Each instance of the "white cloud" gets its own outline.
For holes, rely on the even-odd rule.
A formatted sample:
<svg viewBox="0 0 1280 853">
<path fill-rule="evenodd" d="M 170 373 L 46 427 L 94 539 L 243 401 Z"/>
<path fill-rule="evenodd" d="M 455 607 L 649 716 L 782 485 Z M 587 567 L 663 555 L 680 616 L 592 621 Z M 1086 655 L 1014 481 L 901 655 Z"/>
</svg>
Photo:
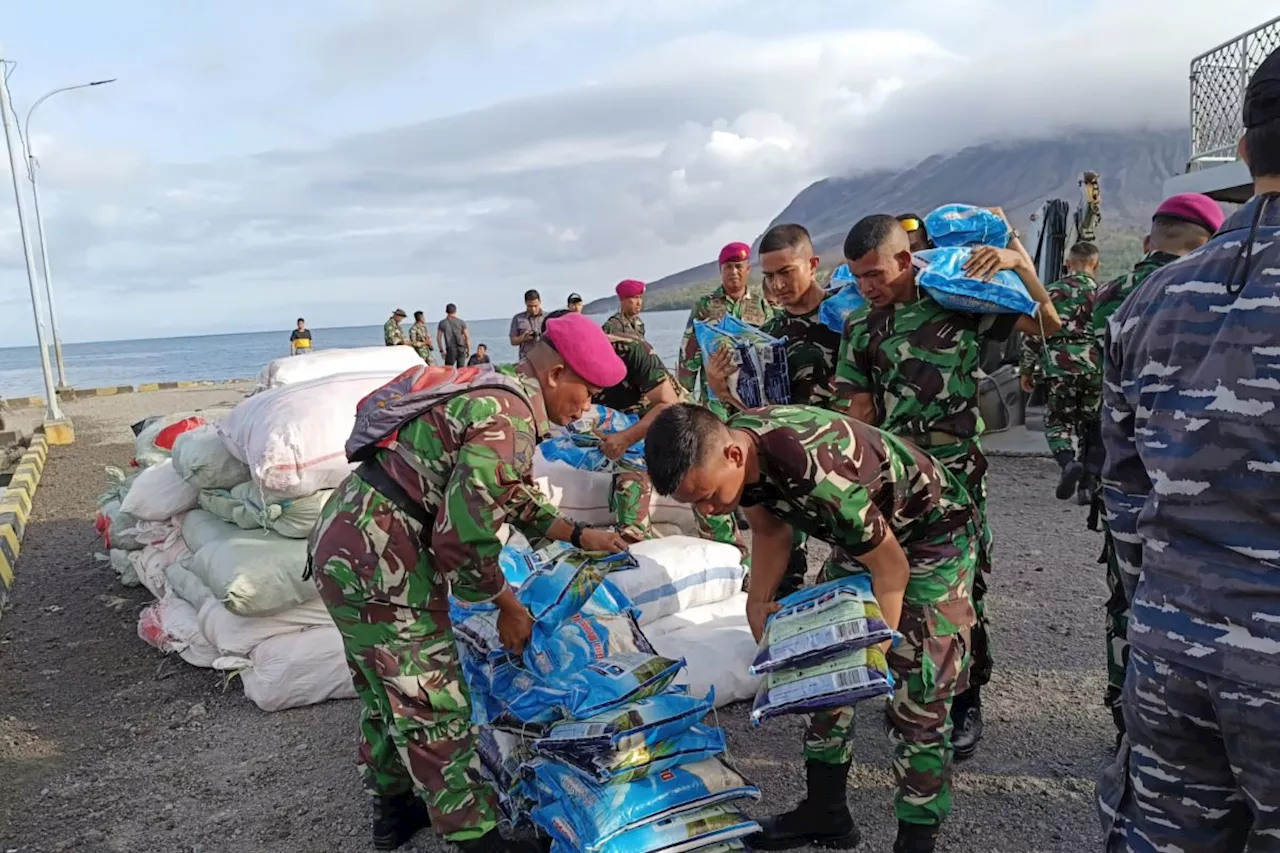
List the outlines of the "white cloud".
<svg viewBox="0 0 1280 853">
<path fill-rule="evenodd" d="M 645 52 L 623 56 L 589 85 L 352 137 L 307 150 L 285 150 L 189 166 L 151 164 L 128 152 L 81 151 L 60 138 L 39 138 L 46 210 L 64 337 L 130 336 L 272 326 L 304 309 L 313 325 L 379 321 L 387 304 L 458 302 L 465 316 L 508 315 L 526 287 L 602 296 L 619 277 L 656 277 L 708 259 L 723 241 L 751 238 L 803 185 L 833 172 L 903 163 L 990 137 L 1052 134 L 1073 126 L 1113 127 L 1186 121 L 1186 68 L 1191 55 L 1256 22 L 1255 4 L 1232 0 L 1215 3 L 1215 33 L 1185 26 L 1186 16 L 1152 0 L 1100 5 L 1062 29 L 994 0 L 913 5 L 912 18 L 922 29 L 816 30 L 790 37 L 695 30 Z M 429 48 L 452 25 L 453 39 L 525 26 L 544 35 L 559 28 L 626 21 L 638 5 L 621 1 L 509 3 L 477 20 L 474 4 L 406 2 L 376 4 L 376 14 L 345 33 L 347 53 L 394 62 L 396 50 Z M 687 26 L 691 3 L 649 0 L 645 17 Z M 28 319 L 0 314 L 0 340 L 26 339 Z M 14 286 L 20 281 L 21 254 L 0 245 L 0 265 Z M 404 39 L 374 52 L 375 33 L 400 31 Z M 720 11 L 745 4 L 716 0 Z"/>
</svg>

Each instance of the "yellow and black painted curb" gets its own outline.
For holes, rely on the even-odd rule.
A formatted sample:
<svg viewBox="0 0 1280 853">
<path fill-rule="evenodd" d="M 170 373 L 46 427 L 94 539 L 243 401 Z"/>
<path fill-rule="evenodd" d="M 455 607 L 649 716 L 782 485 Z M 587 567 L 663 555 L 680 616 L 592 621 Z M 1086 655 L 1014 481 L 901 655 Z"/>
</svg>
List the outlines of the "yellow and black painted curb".
<svg viewBox="0 0 1280 853">
<path fill-rule="evenodd" d="M 228 379 L 226 380 L 209 380 L 144 383 L 134 386 L 130 385 L 112 386 L 82 389 L 59 389 L 58 394 L 59 400 L 63 401 L 137 393 L 206 388 L 249 381 L 248 379 Z M 15 398 L 5 398 L 1 402 L 10 409 L 37 408 L 45 406 L 46 400 L 41 395 Z"/>
<path fill-rule="evenodd" d="M 29 447 L 23 455 L 8 484 L 0 493 L 0 606 L 4 605 L 15 578 L 15 569 L 25 528 L 30 516 L 34 499 L 48 453 L 48 442 L 43 432 L 37 432 L 33 437 Z"/>
</svg>

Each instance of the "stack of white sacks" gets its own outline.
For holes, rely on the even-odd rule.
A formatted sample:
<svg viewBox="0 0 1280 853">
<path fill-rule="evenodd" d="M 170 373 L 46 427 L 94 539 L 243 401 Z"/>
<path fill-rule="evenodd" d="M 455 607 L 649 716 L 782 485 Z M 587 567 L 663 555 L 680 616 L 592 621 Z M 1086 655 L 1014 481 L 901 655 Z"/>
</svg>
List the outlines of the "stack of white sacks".
<svg viewBox="0 0 1280 853">
<path fill-rule="evenodd" d="M 311 579 L 304 579 L 309 538 L 325 500 L 352 469 L 343 452 L 359 400 L 406 368 L 404 354 L 416 356 L 408 347 L 323 352 L 274 362 L 263 370 L 258 390 L 230 411 L 191 413 L 159 419 L 138 434 L 137 474 L 109 471 L 111 486 L 102 498 L 98 526 L 109 546 L 108 559 L 124 585 L 143 585 L 158 599 L 140 612 L 138 631 L 143 640 L 196 666 L 214 668 L 238 676 L 249 699 L 269 711 L 354 696 L 339 637 Z M 641 610 L 640 622 L 660 654 L 689 661 L 683 678 L 697 694 L 714 685 L 719 704 L 753 697 L 757 681 L 746 673 L 756 648 L 745 621 L 744 570 L 736 548 L 679 535 L 635 546 L 641 569 L 617 574 L 618 583 Z M 590 474 L 539 459 L 538 484 L 566 513 L 587 523 L 608 524 L 608 474 Z M 655 516 L 666 532 L 692 532 L 692 517 L 686 508 L 655 501 Z M 377 354 L 385 354 L 384 367 L 377 369 Z"/>
</svg>

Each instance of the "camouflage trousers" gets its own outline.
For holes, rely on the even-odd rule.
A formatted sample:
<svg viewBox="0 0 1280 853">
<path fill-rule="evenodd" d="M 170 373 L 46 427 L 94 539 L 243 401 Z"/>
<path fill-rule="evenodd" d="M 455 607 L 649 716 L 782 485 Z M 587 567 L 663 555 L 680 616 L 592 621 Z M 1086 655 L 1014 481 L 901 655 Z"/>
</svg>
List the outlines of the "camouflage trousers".
<svg viewBox="0 0 1280 853">
<path fill-rule="evenodd" d="M 1199 672 L 1135 648 L 1131 654 L 1123 704 L 1127 733 L 1113 763 L 1103 773 L 1098 784 L 1098 805 L 1109 853 L 1152 853 L 1177 850 L 1187 853 L 1272 853 L 1280 850 L 1280 731 L 1280 693 Z"/>
<path fill-rule="evenodd" d="M 1107 660 L 1107 688 L 1103 703 L 1110 709 L 1121 705 L 1130 651 L 1128 636 L 1128 626 L 1131 603 L 1125 588 L 1110 528 L 1104 525 L 1104 548 L 1099 562 L 1105 563 L 1109 596 L 1105 605 L 1106 619 L 1105 633 Z"/>
<path fill-rule="evenodd" d="M 900 640 L 885 656 L 896 682 L 895 692 L 886 709 L 887 730 L 895 751 L 892 766 L 896 783 L 895 812 L 898 819 L 911 824 L 938 825 L 951 813 L 953 801 L 951 783 L 953 757 L 950 712 L 953 698 L 969 688 L 970 640 L 973 611 L 968 598 L 939 605 L 904 604 L 899 626 Z M 804 759 L 830 764 L 844 764 L 851 760 L 856 720 L 854 707 L 819 712 L 810 717 L 804 737 Z M 853 574 L 843 563 L 829 561 L 822 572 L 826 580 Z M 962 574 L 974 574 L 973 556 L 966 553 L 956 559 L 969 565 L 960 567 Z"/>
<path fill-rule="evenodd" d="M 1083 441 L 1092 421 L 1096 419 L 1100 404 L 1101 384 L 1098 376 L 1065 376 L 1050 378 L 1048 382 L 1045 418 L 1045 434 L 1051 453 L 1055 455 L 1065 452 L 1074 454 Z"/>
<path fill-rule="evenodd" d="M 631 542 L 639 542 L 653 537 L 653 532 L 650 517 L 650 509 L 653 490 L 651 481 L 646 471 L 620 465 L 613 477 L 610 494 L 609 507 L 615 519 L 618 533 Z"/>
<path fill-rule="evenodd" d="M 418 354 L 428 366 L 434 366 L 435 362 L 434 357 L 434 349 L 424 346 L 420 347 L 413 347 Z"/>
<path fill-rule="evenodd" d="M 365 790 L 378 797 L 415 791 L 426 802 L 434 830 L 456 842 L 479 837 L 498 826 L 497 795 L 483 776 L 476 748 L 477 731 L 472 723 L 469 691 L 462 675 L 448 613 L 393 604 L 377 592 L 366 588 L 351 569 L 367 559 L 372 548 L 359 555 L 349 547 L 364 536 L 351 537 L 351 526 L 335 519 L 313 545 L 315 580 L 323 600 L 341 634 L 353 686 L 362 704 L 357 762 Z M 413 572 L 429 580 L 434 570 L 423 555 Z"/>
</svg>

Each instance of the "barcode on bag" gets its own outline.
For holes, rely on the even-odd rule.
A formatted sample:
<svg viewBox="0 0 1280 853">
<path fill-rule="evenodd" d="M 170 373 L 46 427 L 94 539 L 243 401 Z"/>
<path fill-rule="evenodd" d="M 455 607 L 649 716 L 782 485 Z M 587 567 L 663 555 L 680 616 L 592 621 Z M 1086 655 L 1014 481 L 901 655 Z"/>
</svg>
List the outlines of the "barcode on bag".
<svg viewBox="0 0 1280 853">
<path fill-rule="evenodd" d="M 834 674 L 835 683 L 839 688 L 844 689 L 866 686 L 871 683 L 871 677 L 869 671 L 865 668 L 857 668 L 855 669 L 845 670 Z"/>
<path fill-rule="evenodd" d="M 832 626 L 836 636 L 840 640 L 848 640 L 866 636 L 867 632 L 867 619 L 855 619 Z"/>
<path fill-rule="evenodd" d="M 582 724 L 563 726 L 558 726 L 548 739 L 553 740 L 579 740 L 600 737 L 607 733 L 609 726 L 603 722 L 593 724 Z"/>
</svg>

